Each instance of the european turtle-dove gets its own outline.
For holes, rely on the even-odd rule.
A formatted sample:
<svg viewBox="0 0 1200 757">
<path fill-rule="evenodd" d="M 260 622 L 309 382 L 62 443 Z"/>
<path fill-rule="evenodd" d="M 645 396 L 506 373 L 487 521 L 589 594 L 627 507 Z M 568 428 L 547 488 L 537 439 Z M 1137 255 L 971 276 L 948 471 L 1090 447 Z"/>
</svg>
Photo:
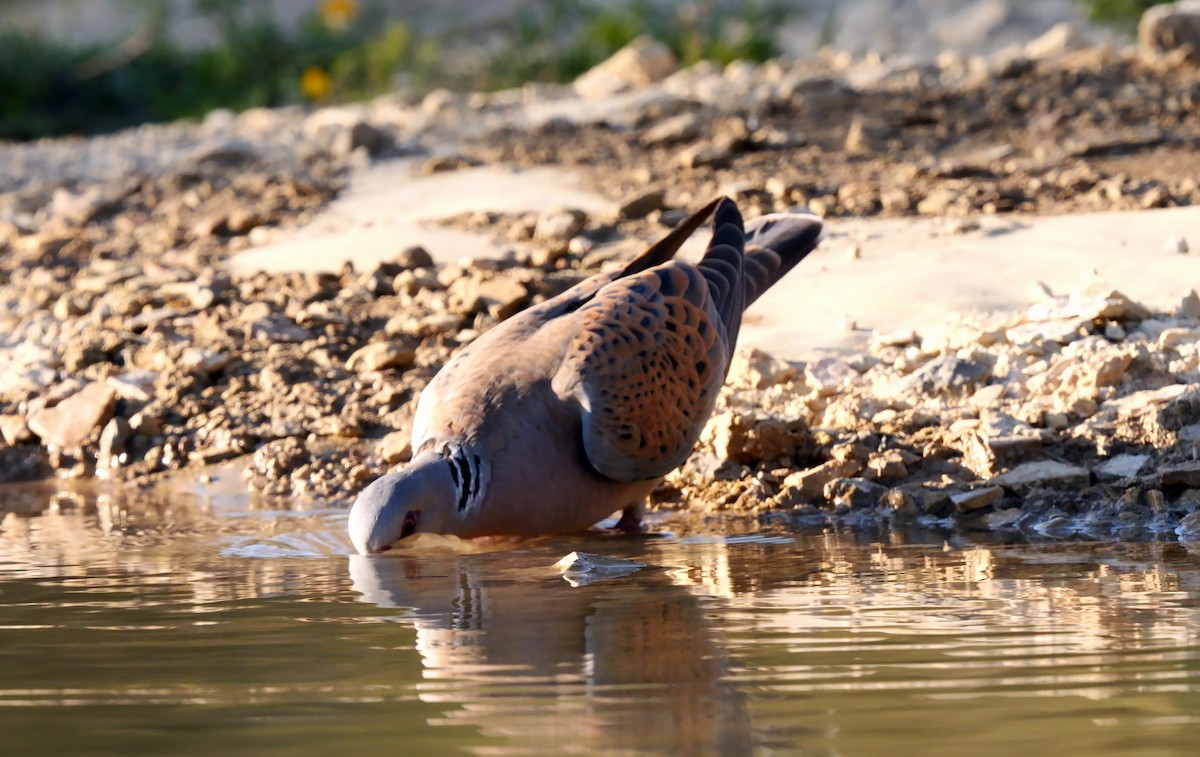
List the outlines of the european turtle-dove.
<svg viewBox="0 0 1200 757">
<path fill-rule="evenodd" d="M 536 535 L 581 531 L 622 508 L 629 524 L 659 479 L 686 460 L 713 410 L 735 346 L 744 309 L 818 245 L 825 231 L 821 221 L 809 215 L 773 214 L 755 219 L 745 227 L 735 203 L 722 197 L 693 215 L 618 273 L 595 275 L 557 296 L 504 321 L 456 353 L 420 395 L 413 425 L 413 459 L 402 471 L 382 476 L 361 492 L 349 514 L 349 535 L 359 553 L 377 553 L 417 531 L 472 537 L 487 535 Z M 714 235 L 701 261 L 695 264 L 672 259 L 681 245 L 712 214 Z"/>
</svg>

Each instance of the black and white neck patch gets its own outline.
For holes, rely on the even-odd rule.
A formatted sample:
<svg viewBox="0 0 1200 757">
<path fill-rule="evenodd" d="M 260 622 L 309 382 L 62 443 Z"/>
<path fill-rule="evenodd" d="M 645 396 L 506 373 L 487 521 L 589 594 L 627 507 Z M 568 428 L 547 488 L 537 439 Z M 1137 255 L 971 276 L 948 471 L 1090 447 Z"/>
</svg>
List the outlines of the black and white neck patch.
<svg viewBox="0 0 1200 757">
<path fill-rule="evenodd" d="M 456 505 L 458 512 L 462 513 L 477 507 L 483 499 L 490 471 L 479 455 L 461 447 L 447 445 L 441 450 L 441 454 L 449 464 L 450 473 L 456 489 Z"/>
</svg>

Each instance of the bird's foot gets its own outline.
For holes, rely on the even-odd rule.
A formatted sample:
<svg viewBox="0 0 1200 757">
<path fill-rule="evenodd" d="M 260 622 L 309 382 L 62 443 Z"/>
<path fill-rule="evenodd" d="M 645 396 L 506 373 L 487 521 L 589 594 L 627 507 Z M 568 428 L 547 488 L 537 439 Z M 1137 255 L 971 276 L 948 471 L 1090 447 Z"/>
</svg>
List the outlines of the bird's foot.
<svg viewBox="0 0 1200 757">
<path fill-rule="evenodd" d="M 644 533 L 645 529 L 642 517 L 641 508 L 630 507 L 623 510 L 622 514 L 613 529 L 621 531 L 627 534 L 637 534 Z"/>
</svg>

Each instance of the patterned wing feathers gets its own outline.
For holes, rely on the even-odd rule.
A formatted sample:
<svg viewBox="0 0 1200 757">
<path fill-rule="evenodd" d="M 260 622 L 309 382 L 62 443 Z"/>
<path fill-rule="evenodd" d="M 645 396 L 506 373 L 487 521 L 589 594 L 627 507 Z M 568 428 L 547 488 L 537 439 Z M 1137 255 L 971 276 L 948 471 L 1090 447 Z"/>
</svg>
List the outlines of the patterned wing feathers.
<svg viewBox="0 0 1200 757">
<path fill-rule="evenodd" d="M 667 265 L 621 279 L 602 290 L 581 313 L 584 326 L 570 347 L 553 385 L 560 396 L 574 395 L 583 407 L 583 440 L 588 459 L 598 472 L 612 479 L 626 481 L 650 479 L 664 475 L 685 461 L 714 405 L 729 360 L 723 335 L 708 313 L 708 289 L 700 273 L 690 265 Z"/>
</svg>

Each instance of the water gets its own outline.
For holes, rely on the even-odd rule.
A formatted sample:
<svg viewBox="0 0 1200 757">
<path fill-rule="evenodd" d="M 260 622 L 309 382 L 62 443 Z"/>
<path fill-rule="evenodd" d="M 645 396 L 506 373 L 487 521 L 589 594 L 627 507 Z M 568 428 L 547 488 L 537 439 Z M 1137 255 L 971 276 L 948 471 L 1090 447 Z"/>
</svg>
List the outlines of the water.
<svg viewBox="0 0 1200 757">
<path fill-rule="evenodd" d="M 2 754 L 359 754 L 382 750 L 404 754 L 624 754 L 977 755 L 1021 753 L 1148 755 L 1193 754 L 1200 739 L 1200 558 L 1180 544 L 985 544 L 931 535 L 770 532 L 637 538 L 600 536 L 547 540 L 476 554 L 433 551 L 417 556 L 350 557 L 341 531 L 345 513 L 257 513 L 200 503 L 123 503 L 91 496 L 59 501 L 47 510 L 45 494 L 0 499 L 8 513 L 0 524 L 0 726 Z M 647 563 L 634 574 L 573 588 L 550 565 L 574 549 Z"/>
</svg>

